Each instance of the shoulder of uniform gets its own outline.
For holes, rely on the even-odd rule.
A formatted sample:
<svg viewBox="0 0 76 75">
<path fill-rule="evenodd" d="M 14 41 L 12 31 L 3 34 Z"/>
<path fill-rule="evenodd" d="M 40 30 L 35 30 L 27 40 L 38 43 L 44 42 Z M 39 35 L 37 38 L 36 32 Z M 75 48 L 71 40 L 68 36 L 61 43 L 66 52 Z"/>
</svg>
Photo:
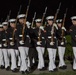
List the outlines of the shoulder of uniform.
<svg viewBox="0 0 76 75">
<path fill-rule="evenodd" d="M 10 27 L 6 30 L 10 30 L 11 28 Z"/>
<path fill-rule="evenodd" d="M 71 26 L 69 27 L 71 28 L 75 28 L 75 26 L 73 25 Z"/>
</svg>

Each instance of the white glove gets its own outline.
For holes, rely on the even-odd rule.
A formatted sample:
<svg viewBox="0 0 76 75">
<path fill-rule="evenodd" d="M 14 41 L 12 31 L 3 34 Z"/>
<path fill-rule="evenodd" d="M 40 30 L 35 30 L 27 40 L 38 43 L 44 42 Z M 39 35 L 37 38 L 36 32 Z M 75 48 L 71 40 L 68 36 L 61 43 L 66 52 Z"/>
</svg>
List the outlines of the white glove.
<svg viewBox="0 0 76 75">
<path fill-rule="evenodd" d="M 56 29 L 58 30 L 58 28 L 56 23 L 53 24 Z"/>
<path fill-rule="evenodd" d="M 40 40 L 38 43 L 37 41 L 37 45 L 41 45 L 41 44 Z"/>
<path fill-rule="evenodd" d="M 10 45 L 13 46 L 14 44 L 14 42 L 10 42 Z"/>
<path fill-rule="evenodd" d="M 27 21 L 26 24 L 28 26 L 32 25 L 31 24 L 31 23 Z"/>
<path fill-rule="evenodd" d="M 41 28 L 39 29 L 44 30 L 44 27 L 42 26 L 39 27 Z"/>
<path fill-rule="evenodd" d="M 28 26 L 26 27 L 30 28 L 30 26 Z"/>
<path fill-rule="evenodd" d="M 51 30 L 51 35 L 54 34 L 53 30 L 52 32 Z"/>
<path fill-rule="evenodd" d="M 22 45 L 24 44 L 24 41 L 22 40 L 18 42 Z"/>
<path fill-rule="evenodd" d="M 2 44 L 0 44 L 0 47 L 2 47 Z"/>
<path fill-rule="evenodd" d="M 61 42 L 61 45 L 64 45 L 64 42 Z"/>
<path fill-rule="evenodd" d="M 6 43 L 2 44 L 5 46 L 3 47 L 7 47 L 7 44 Z"/>
<path fill-rule="evenodd" d="M 54 45 L 54 42 L 50 42 L 50 45 Z"/>
<path fill-rule="evenodd" d="M 30 27 L 33 29 L 35 29 L 35 27 Z"/>
<path fill-rule="evenodd" d="M 66 31 L 66 28 L 64 27 L 61 28 L 65 31 Z"/>
</svg>

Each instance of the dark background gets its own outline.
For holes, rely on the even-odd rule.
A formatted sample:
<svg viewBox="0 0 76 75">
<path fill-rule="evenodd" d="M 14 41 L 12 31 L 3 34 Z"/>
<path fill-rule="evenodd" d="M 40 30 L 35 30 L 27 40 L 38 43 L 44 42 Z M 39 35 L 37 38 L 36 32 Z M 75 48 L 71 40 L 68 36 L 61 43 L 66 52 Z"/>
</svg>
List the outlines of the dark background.
<svg viewBox="0 0 76 75">
<path fill-rule="evenodd" d="M 32 18 L 34 14 L 34 12 L 37 12 L 37 14 L 36 18 L 39 18 L 37 17 L 41 18 L 45 9 L 46 5 L 48 8 L 46 16 L 52 15 L 56 15 L 55 14 L 60 2 L 62 3 L 61 8 L 59 13 L 58 18 L 63 18 L 63 16 L 65 12 L 66 8 L 68 8 L 67 16 L 66 19 L 65 26 L 68 30 L 68 27 L 70 27 L 71 23 L 70 17 L 76 15 L 76 5 L 75 0 L 31 0 L 31 2 L 30 6 L 27 21 L 28 19 L 31 23 L 32 19 Z M 20 13 L 26 13 L 26 10 L 29 0 L 0 0 L 0 20 L 3 19 L 2 21 L 4 21 L 6 19 L 7 15 L 9 12 L 10 9 L 12 11 L 10 19 L 11 18 L 16 18 L 18 10 L 19 10 L 20 5 L 22 5 L 22 8 Z"/>
</svg>

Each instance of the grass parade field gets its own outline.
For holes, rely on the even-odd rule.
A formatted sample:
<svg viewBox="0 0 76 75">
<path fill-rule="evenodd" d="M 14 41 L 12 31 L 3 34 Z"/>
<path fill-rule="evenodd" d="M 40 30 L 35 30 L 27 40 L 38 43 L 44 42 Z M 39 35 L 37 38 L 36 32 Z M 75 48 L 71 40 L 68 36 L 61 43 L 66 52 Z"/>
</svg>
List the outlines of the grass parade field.
<svg viewBox="0 0 76 75">
<path fill-rule="evenodd" d="M 66 62 L 67 65 L 67 69 L 65 70 L 60 70 L 59 68 L 57 72 L 48 72 L 48 70 L 42 71 L 38 71 L 37 69 L 33 71 L 34 72 L 27 74 L 23 74 L 26 75 L 76 75 L 76 71 L 73 71 L 72 69 L 72 65 L 68 62 Z M 23 75 L 19 72 L 17 73 L 12 73 L 11 71 L 1 70 L 0 68 L 0 75 Z"/>
</svg>

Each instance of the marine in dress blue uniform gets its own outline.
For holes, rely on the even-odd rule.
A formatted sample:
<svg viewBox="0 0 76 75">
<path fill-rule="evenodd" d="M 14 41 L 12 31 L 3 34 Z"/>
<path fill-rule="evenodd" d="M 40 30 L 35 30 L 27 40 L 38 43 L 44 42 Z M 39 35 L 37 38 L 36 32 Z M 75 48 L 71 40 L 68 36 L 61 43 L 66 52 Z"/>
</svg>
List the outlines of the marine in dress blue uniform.
<svg viewBox="0 0 76 75">
<path fill-rule="evenodd" d="M 45 39 L 44 27 L 42 26 L 41 25 L 41 19 L 36 19 L 35 22 L 36 22 L 36 26 L 34 30 L 34 42 L 36 49 L 38 53 L 38 64 L 37 69 L 41 70 L 44 69 L 45 65 L 44 64 L 44 58 L 43 57 L 45 49 L 45 42 L 46 44 Z"/>
<path fill-rule="evenodd" d="M 65 37 L 67 32 L 65 27 L 62 26 L 62 19 L 58 19 L 58 20 L 56 20 L 56 22 L 58 27 L 58 31 L 57 32 L 58 34 L 57 35 L 58 35 L 58 54 L 59 54 L 59 67 L 60 69 L 66 69 L 67 67 L 64 61 L 65 47 L 66 47 L 66 44 L 67 42 Z M 62 30 L 64 30 L 64 32 L 62 33 Z M 63 34 L 63 35 L 62 35 Z"/>
<path fill-rule="evenodd" d="M 57 70 L 55 63 L 56 54 L 57 44 L 56 31 L 57 33 L 58 28 L 56 24 L 53 24 L 53 22 L 54 16 L 48 16 L 47 18 L 46 16 L 47 23 L 48 23 L 45 28 L 46 36 L 46 46 L 48 51 L 49 59 L 49 67 L 48 68 L 49 72 L 52 72 Z M 51 40 L 52 38 L 52 34 L 53 36 L 53 43 Z M 52 28 L 52 27 L 54 26 L 54 32 Z"/>
<path fill-rule="evenodd" d="M 28 60 L 28 54 L 30 43 L 29 38 L 30 40 L 28 28 L 27 27 L 25 23 L 26 23 L 26 18 L 25 14 L 19 14 L 21 15 L 17 15 L 19 16 L 17 17 L 19 22 L 18 22 L 17 26 L 17 30 L 16 35 L 18 42 L 18 48 L 20 53 L 21 61 L 20 72 L 22 72 L 22 74 L 29 72 L 28 71 L 28 62 L 29 58 Z M 23 31 L 24 29 L 24 33 Z M 24 39 L 23 40 L 23 38 L 24 38 Z"/>
<path fill-rule="evenodd" d="M 72 16 L 71 18 L 72 22 L 72 26 L 70 28 L 70 32 L 72 43 L 73 52 L 74 56 L 73 66 L 73 70 L 76 71 L 76 16 Z"/>
</svg>

